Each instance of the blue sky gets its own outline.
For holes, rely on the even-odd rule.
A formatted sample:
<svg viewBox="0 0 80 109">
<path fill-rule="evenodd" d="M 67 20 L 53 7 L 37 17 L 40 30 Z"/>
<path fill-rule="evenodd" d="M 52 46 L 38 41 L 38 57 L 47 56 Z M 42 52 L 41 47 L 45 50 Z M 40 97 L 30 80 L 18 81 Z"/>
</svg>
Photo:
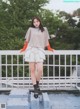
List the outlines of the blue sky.
<svg viewBox="0 0 80 109">
<path fill-rule="evenodd" d="M 64 2 L 64 0 L 49 0 L 49 4 L 48 4 L 44 7 L 53 11 L 57 10 L 64 11 L 70 13 L 74 12 L 73 11 L 78 9 L 79 7 L 80 9 L 80 2 Z"/>
</svg>

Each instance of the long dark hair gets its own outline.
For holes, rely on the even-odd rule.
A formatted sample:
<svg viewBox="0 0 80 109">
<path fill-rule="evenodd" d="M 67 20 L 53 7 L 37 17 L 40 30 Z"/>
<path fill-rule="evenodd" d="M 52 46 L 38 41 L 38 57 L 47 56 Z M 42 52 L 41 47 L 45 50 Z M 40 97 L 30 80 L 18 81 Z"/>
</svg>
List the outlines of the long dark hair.
<svg viewBox="0 0 80 109">
<path fill-rule="evenodd" d="M 43 26 L 39 17 L 33 17 L 31 25 L 31 27 L 35 28 L 34 24 L 33 26 L 34 19 L 37 19 L 40 23 L 39 28 L 41 31 L 42 33 L 44 30 Z"/>
</svg>

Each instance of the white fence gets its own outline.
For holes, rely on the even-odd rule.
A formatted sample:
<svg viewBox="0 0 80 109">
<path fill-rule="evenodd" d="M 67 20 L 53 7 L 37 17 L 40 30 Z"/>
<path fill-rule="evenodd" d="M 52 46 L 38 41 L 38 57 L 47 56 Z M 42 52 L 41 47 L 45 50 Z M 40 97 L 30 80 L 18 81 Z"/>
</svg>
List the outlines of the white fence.
<svg viewBox="0 0 80 109">
<path fill-rule="evenodd" d="M 40 84 L 42 90 L 76 90 L 77 88 L 76 89 L 77 84 L 80 84 L 80 50 L 55 50 L 54 52 L 46 51 L 46 60 L 44 62 L 43 75 L 41 79 Z M 32 89 L 32 82 L 30 76 L 29 70 L 29 66 L 28 63 L 24 62 L 24 53 L 20 53 L 19 50 L 10 50 L 12 51 L 6 50 L 1 50 L 0 53 L 0 90 L 11 90 L 13 88 L 27 88 Z"/>
</svg>

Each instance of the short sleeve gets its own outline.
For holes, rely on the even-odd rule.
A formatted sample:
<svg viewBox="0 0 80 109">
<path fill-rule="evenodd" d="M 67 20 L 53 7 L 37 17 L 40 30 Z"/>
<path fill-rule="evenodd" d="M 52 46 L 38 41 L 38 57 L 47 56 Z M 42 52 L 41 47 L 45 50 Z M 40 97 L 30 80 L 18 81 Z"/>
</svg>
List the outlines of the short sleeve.
<svg viewBox="0 0 80 109">
<path fill-rule="evenodd" d="M 29 43 L 30 38 L 31 28 L 29 28 L 26 33 L 25 37 L 26 41 L 28 41 Z"/>
<path fill-rule="evenodd" d="M 48 29 L 45 27 L 44 26 L 45 32 L 47 39 L 50 39 Z"/>
</svg>

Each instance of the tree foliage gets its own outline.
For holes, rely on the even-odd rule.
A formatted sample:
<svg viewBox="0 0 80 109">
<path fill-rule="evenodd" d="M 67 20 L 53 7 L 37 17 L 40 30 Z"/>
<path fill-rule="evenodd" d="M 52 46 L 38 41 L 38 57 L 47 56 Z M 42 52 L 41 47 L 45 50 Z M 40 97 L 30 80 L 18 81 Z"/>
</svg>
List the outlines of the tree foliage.
<svg viewBox="0 0 80 109">
<path fill-rule="evenodd" d="M 57 33 L 57 37 L 52 40 L 50 40 L 51 46 L 55 48 L 56 49 L 80 49 L 80 43 L 79 45 L 80 39 L 80 19 L 79 21 L 76 25 L 75 21 L 76 22 L 73 18 L 73 16 L 80 16 L 80 9 L 75 10 L 73 13 L 73 15 L 71 15 L 63 11 L 59 12 L 59 14 L 56 14 L 47 9 L 44 9 L 43 6 L 50 1 L 48 0 L 4 0 L 6 1 L 0 0 L 0 50 L 7 49 L 11 50 L 15 49 L 19 50 L 18 49 L 22 48 L 24 42 L 24 38 L 27 30 L 31 23 L 31 21 L 32 17 L 37 16 L 39 16 L 41 18 L 43 25 L 47 27 L 49 31 L 49 34 L 54 34 L 57 29 L 59 28 L 59 32 Z"/>
<path fill-rule="evenodd" d="M 0 38 L 1 36 L 0 45 L 0 49 L 17 49 L 21 48 L 22 42 L 21 40 L 24 40 L 24 37 L 27 29 L 30 25 L 31 18 L 34 16 L 39 16 L 39 12 L 41 9 L 41 7 L 45 5 L 46 2 L 47 4 L 48 0 L 9 0 L 5 2 L 2 0 L 0 0 Z"/>
</svg>

